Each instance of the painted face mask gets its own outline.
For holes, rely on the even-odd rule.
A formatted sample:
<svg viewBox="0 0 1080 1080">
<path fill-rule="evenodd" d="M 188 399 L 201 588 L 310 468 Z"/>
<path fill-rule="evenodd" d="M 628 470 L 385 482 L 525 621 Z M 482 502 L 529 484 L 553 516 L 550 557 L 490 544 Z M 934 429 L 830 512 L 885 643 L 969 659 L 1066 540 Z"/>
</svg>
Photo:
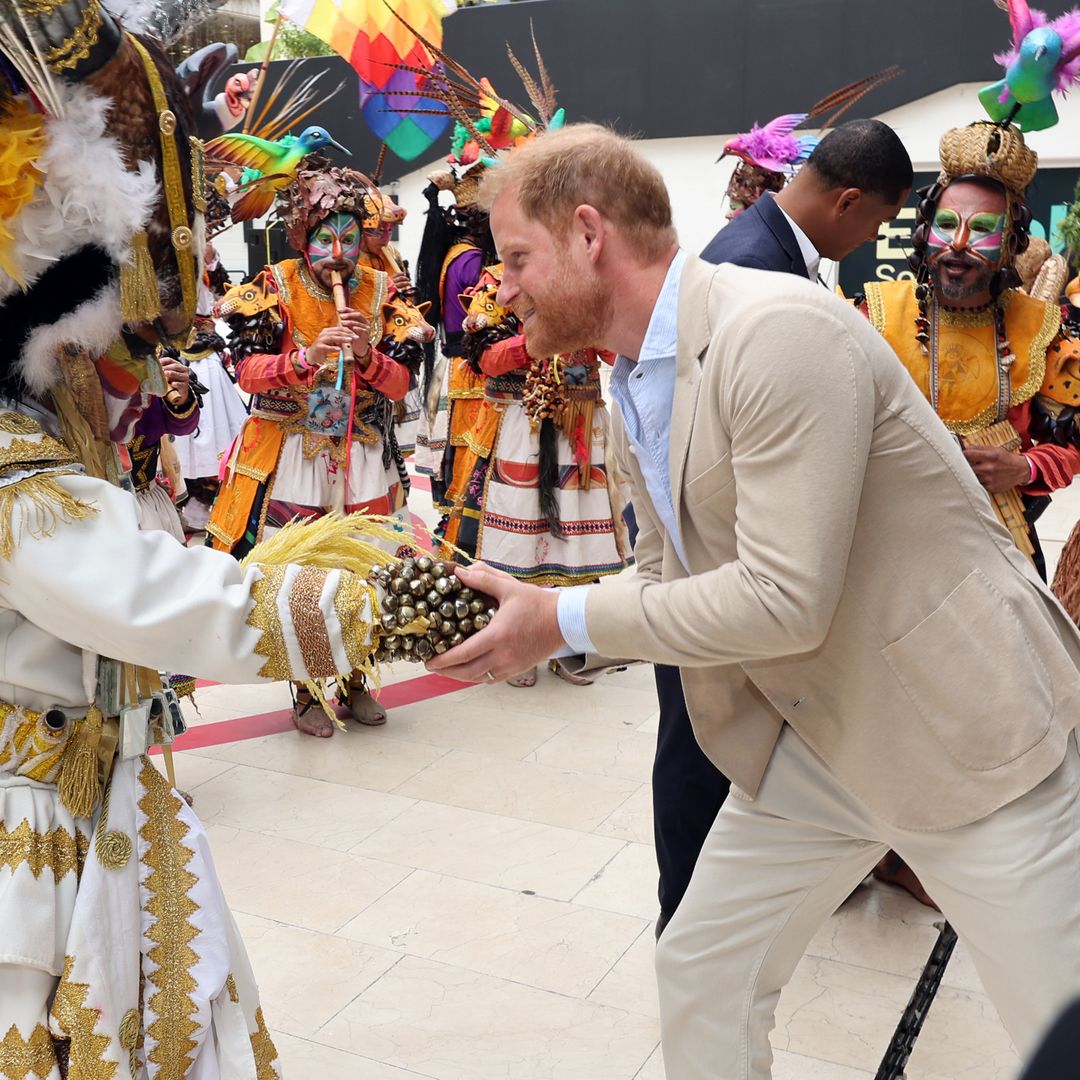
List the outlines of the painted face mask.
<svg viewBox="0 0 1080 1080">
<path fill-rule="evenodd" d="M 930 258 L 933 261 L 950 251 L 967 253 L 990 265 L 1000 266 L 1004 245 L 1005 215 L 996 211 L 977 210 L 964 217 L 957 210 L 950 208 L 938 208 L 933 219 L 927 242 Z"/>
<path fill-rule="evenodd" d="M 779 192 L 785 186 L 786 178 L 783 174 L 770 171 L 741 160 L 731 175 L 726 192 L 729 203 L 728 221 L 732 219 L 754 204 L 765 191 Z"/>
<path fill-rule="evenodd" d="M 310 265 L 326 260 L 345 261 L 355 264 L 359 257 L 361 248 L 361 230 L 356 218 L 351 215 L 342 213 L 334 213 L 328 217 L 315 228 L 309 237 L 306 250 L 306 255 Z"/>
</svg>

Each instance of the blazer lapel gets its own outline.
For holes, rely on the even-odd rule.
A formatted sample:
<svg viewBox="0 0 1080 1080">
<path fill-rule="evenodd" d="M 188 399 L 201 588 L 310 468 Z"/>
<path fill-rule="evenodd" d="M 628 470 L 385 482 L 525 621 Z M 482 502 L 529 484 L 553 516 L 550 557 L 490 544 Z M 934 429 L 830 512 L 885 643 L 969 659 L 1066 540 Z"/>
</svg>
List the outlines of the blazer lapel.
<svg viewBox="0 0 1080 1080">
<path fill-rule="evenodd" d="M 793 231 L 783 212 L 776 204 L 772 193 L 766 193 L 755 203 L 753 208 L 758 210 L 762 218 L 791 262 L 791 272 L 808 279 L 808 271 L 800 247 Z"/>
<path fill-rule="evenodd" d="M 676 359 L 676 376 L 669 439 L 669 475 L 673 504 L 680 535 L 682 531 L 682 497 L 683 481 L 701 380 L 701 359 L 709 343 L 710 335 L 707 307 L 708 289 L 717 268 L 692 255 L 688 255 L 680 284 L 678 311 L 679 330 Z"/>
</svg>

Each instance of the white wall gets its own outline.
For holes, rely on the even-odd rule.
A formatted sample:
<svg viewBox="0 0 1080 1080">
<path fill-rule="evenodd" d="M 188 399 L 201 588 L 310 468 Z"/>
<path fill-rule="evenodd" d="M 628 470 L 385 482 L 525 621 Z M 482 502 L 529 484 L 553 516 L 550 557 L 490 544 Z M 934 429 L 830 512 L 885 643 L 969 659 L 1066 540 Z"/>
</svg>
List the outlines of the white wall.
<svg viewBox="0 0 1080 1080">
<path fill-rule="evenodd" d="M 732 133 L 705 137 L 641 140 L 638 147 L 662 172 L 671 196 L 675 223 L 682 245 L 698 252 L 724 223 L 727 206 L 724 192 L 734 164 L 731 158 L 716 164 L 716 159 Z M 881 114 L 879 118 L 897 130 L 911 156 L 916 171 L 929 171 L 938 168 L 937 143 L 943 131 L 985 117 L 976 95 L 982 84 L 961 84 Z M 1026 136 L 1028 144 L 1039 154 L 1041 165 L 1056 167 L 1080 166 L 1080 93 L 1066 99 L 1056 98 L 1061 122 L 1053 128 Z M 443 166 L 437 157 L 400 180 L 399 200 L 410 212 L 401 232 L 401 251 L 413 264 L 422 233 L 425 202 L 421 194 L 427 173 Z"/>
<path fill-rule="evenodd" d="M 670 191 L 676 228 L 683 246 L 698 252 L 724 223 L 726 208 L 725 190 L 734 161 L 715 162 L 731 133 L 704 137 L 641 140 L 638 147 L 661 170 Z M 941 133 L 951 127 L 964 125 L 984 116 L 976 96 L 980 84 L 961 84 L 881 114 L 879 118 L 892 126 L 904 141 L 917 171 L 933 170 L 938 166 L 937 145 Z M 1029 135 L 1027 141 L 1039 154 L 1042 165 L 1057 167 L 1080 166 L 1080 93 L 1057 101 L 1061 120 L 1054 128 Z M 401 229 L 399 248 L 413 268 L 423 229 L 426 203 L 422 195 L 428 173 L 443 167 L 449 139 L 441 155 L 434 156 L 402 178 L 397 188 L 398 200 L 410 212 Z M 230 271 L 247 267 L 241 229 L 235 226 L 215 241 Z"/>
</svg>

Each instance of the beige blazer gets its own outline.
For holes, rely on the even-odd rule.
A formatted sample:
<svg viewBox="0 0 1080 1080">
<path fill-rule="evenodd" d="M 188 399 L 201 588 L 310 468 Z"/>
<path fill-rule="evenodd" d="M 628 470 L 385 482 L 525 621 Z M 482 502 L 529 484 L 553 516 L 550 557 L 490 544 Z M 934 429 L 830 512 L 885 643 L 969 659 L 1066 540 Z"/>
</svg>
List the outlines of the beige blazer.
<svg viewBox="0 0 1080 1080">
<path fill-rule="evenodd" d="M 654 508 L 619 417 L 612 426 L 616 449 L 632 478 L 639 528 L 636 574 L 606 580 L 590 590 L 586 606 L 587 629 L 599 653 L 678 665 L 696 736 L 709 758 L 747 794 L 754 795 L 786 720 L 854 795 L 890 824 L 917 830 L 939 830 L 976 820 L 1031 789 L 1062 762 L 1069 732 L 1080 720 L 1080 634 L 1009 538 L 959 449 L 891 350 L 859 313 L 824 290 L 790 275 L 708 264 L 692 257 L 686 262 L 680 290 L 677 374 L 670 439 L 670 481 L 689 570 L 683 568 Z"/>
</svg>

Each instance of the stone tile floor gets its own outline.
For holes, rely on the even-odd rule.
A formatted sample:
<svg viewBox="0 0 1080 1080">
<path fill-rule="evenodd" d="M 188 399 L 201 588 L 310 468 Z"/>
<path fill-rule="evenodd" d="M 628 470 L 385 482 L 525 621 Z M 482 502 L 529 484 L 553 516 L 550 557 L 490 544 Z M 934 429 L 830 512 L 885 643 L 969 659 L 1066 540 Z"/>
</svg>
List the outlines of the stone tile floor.
<svg viewBox="0 0 1080 1080">
<path fill-rule="evenodd" d="M 658 713 L 649 669 L 639 666 L 578 689 L 542 672 L 535 688 L 449 687 L 417 668 L 398 666 L 386 680 L 386 695 L 400 701 L 383 729 L 351 729 L 323 742 L 282 729 L 289 702 L 284 686 L 208 687 L 198 691 L 197 745 L 177 754 L 178 783 L 193 793 L 197 810 L 208 826 L 224 886 L 251 954 L 286 1075 L 296 1080 L 663 1080 L 652 957 L 656 881 L 648 784 Z M 935 938 L 934 914 L 896 890 L 875 883 L 863 885 L 817 935 L 780 1003 L 774 1040 L 776 1080 L 856 1080 L 872 1076 Z M 962 946 L 952 960 L 909 1067 L 909 1080 L 1014 1080 L 1019 1062 Z M 1080 488 L 1060 496 L 1039 529 L 1052 561 L 1080 512 Z M 429 518 L 431 503 L 415 491 L 415 512 Z"/>
</svg>

